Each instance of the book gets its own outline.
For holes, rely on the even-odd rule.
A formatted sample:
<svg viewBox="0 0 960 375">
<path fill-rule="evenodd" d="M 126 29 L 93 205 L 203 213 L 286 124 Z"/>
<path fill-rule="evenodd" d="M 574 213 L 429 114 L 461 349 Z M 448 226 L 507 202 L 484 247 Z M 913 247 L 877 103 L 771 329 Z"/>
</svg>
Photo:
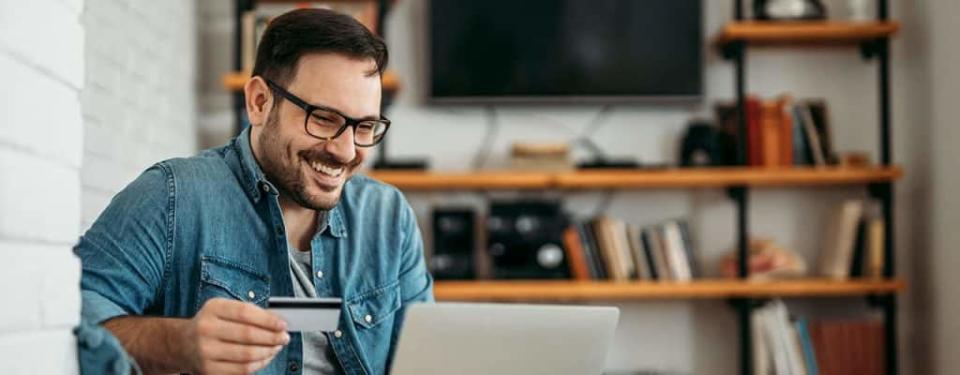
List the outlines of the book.
<svg viewBox="0 0 960 375">
<path fill-rule="evenodd" d="M 849 276 L 857 226 L 862 214 L 864 203 L 860 200 L 846 200 L 835 213 L 827 229 L 828 233 L 820 257 L 820 270 L 823 276 L 838 279 L 844 279 Z"/>
<path fill-rule="evenodd" d="M 697 253 L 694 248 L 688 221 L 682 220 L 678 222 L 684 248 L 686 252 L 688 263 L 692 278 L 696 279 L 701 277 L 701 273 L 698 260 L 696 255 Z"/>
<path fill-rule="evenodd" d="M 802 112 L 804 111 L 802 103 L 793 103 L 791 107 L 793 135 L 792 134 L 793 144 L 793 159 L 795 165 L 813 165 L 814 163 L 810 147 L 805 132 Z"/>
<path fill-rule="evenodd" d="M 779 119 L 778 128 L 779 134 L 778 138 L 779 142 L 778 148 L 780 152 L 779 157 L 779 165 L 784 166 L 790 166 L 794 165 L 794 152 L 793 147 L 794 143 L 793 136 L 794 131 L 793 126 L 793 118 L 792 114 L 793 100 L 789 95 L 782 95 L 776 100 Z"/>
<path fill-rule="evenodd" d="M 630 246 L 630 252 L 636 269 L 637 279 L 642 280 L 650 280 L 654 278 L 650 269 L 650 264 L 647 259 L 647 252 L 644 248 L 644 244 L 642 240 L 641 229 L 637 226 L 628 226 L 627 231 L 628 242 Z"/>
<path fill-rule="evenodd" d="M 581 239 L 575 225 L 571 225 L 564 230 L 563 235 L 563 243 L 571 275 L 574 280 L 589 280 L 591 277 L 586 261 Z"/>
<path fill-rule="evenodd" d="M 806 101 L 809 109 L 810 115 L 819 140 L 821 151 L 824 157 L 825 164 L 837 164 L 837 157 L 832 142 L 832 132 L 829 120 L 827 105 L 824 100 L 816 99 Z"/>
<path fill-rule="evenodd" d="M 850 269 L 848 275 L 851 277 L 863 277 L 865 251 L 866 243 L 866 220 L 860 219 L 857 224 L 856 232 Z"/>
<path fill-rule="evenodd" d="M 656 261 L 655 254 L 654 239 L 650 229 L 641 228 L 639 229 L 641 242 L 643 245 L 644 255 L 645 255 L 652 280 L 661 280 L 662 274 Z"/>
<path fill-rule="evenodd" d="M 794 323 L 803 352 L 804 362 L 805 360 L 806 375 L 818 375 L 819 373 L 816 357 L 813 346 L 808 327 L 808 322 L 804 319 L 797 319 Z"/>
<path fill-rule="evenodd" d="M 599 252 L 591 223 L 586 222 L 578 224 L 578 232 L 580 233 L 583 247 L 587 262 L 590 269 L 592 278 L 600 280 L 607 279 L 606 271 L 602 257 Z"/>
<path fill-rule="evenodd" d="M 773 370 L 770 361 L 771 354 L 766 343 L 766 331 L 764 314 L 764 310 L 760 309 L 754 309 L 751 313 L 751 332 L 753 353 L 752 358 L 753 373 L 760 375 L 770 374 Z"/>
<path fill-rule="evenodd" d="M 622 274 L 628 279 L 637 279 L 637 274 L 636 267 L 631 254 L 626 223 L 624 221 L 616 219 L 611 219 L 611 224 L 610 229 L 612 234 L 612 238 L 615 251 L 622 269 L 621 270 Z"/>
<path fill-rule="evenodd" d="M 614 243 L 614 235 L 611 219 L 604 216 L 602 216 L 595 219 L 593 223 L 593 229 L 597 243 L 598 248 L 603 260 L 603 264 L 609 279 L 617 281 L 627 280 L 627 276 L 623 271 L 625 267 L 621 264 L 621 260 Z"/>
<path fill-rule="evenodd" d="M 792 320 L 785 304 L 780 299 L 774 299 L 755 310 L 751 317 L 753 324 L 751 335 L 754 339 L 754 351 L 755 357 L 752 364 L 756 374 L 809 374 L 816 370 L 816 364 L 810 365 L 806 353 L 809 348 L 812 356 L 812 348 L 809 344 L 805 349 L 804 339 L 805 333 L 801 332 L 796 321 Z"/>
<path fill-rule="evenodd" d="M 762 113 L 761 102 L 759 98 L 750 95 L 746 100 L 745 106 L 747 131 L 747 164 L 751 166 L 761 166 L 763 163 L 763 157 L 761 131 L 762 127 L 761 122 Z"/>
<path fill-rule="evenodd" d="M 778 103 L 774 101 L 763 101 L 761 104 L 760 135 L 759 139 L 761 152 L 762 152 L 760 165 L 767 167 L 776 167 L 781 165 L 780 158 L 780 124 L 781 118 L 780 109 Z"/>
<path fill-rule="evenodd" d="M 816 355 L 817 369 L 819 373 L 828 374 L 860 374 L 869 375 L 885 373 L 885 357 L 883 327 L 883 322 L 876 320 L 828 320 L 809 323 L 813 351 Z"/>
<path fill-rule="evenodd" d="M 813 117 L 809 103 L 801 103 L 800 108 L 804 130 L 804 134 L 810 148 L 813 161 L 815 166 L 825 166 L 827 161 L 816 126 L 814 123 Z"/>
<path fill-rule="evenodd" d="M 867 277 L 875 278 L 879 278 L 883 277 L 883 272 L 885 265 L 885 257 L 884 253 L 885 243 L 885 221 L 881 218 L 873 218 L 868 220 L 867 228 L 866 255 L 867 253 L 866 269 L 865 273 Z"/>
<path fill-rule="evenodd" d="M 672 271 L 666 256 L 662 227 L 658 226 L 652 226 L 645 229 L 645 232 L 649 235 L 651 252 L 652 253 L 658 280 L 664 281 L 673 279 Z"/>
<path fill-rule="evenodd" d="M 692 275 L 681 235 L 679 226 L 675 220 L 664 224 L 663 229 L 666 258 L 671 270 L 672 280 L 683 281 L 688 281 L 692 279 Z"/>
</svg>

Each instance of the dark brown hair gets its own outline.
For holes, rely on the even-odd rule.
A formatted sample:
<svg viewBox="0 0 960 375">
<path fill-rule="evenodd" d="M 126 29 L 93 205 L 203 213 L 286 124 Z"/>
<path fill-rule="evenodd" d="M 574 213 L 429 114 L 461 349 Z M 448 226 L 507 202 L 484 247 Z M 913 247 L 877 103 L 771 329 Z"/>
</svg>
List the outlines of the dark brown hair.
<svg viewBox="0 0 960 375">
<path fill-rule="evenodd" d="M 295 73 L 300 57 L 306 54 L 327 52 L 336 53 L 359 59 L 374 59 L 377 68 L 368 74 L 382 74 L 388 62 L 388 53 L 385 42 L 352 17 L 328 9 L 298 9 L 286 13 L 272 20 L 264 33 L 258 48 L 252 76 L 260 76 L 286 88 Z"/>
</svg>

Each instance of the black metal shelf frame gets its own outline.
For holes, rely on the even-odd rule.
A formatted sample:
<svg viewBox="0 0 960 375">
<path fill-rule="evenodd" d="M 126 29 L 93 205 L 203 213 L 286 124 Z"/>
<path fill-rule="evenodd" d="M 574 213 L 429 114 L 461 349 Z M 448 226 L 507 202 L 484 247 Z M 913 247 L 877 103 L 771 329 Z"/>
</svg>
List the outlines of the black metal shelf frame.
<svg viewBox="0 0 960 375">
<path fill-rule="evenodd" d="M 892 159 L 891 136 L 891 110 L 889 72 L 890 61 L 889 50 L 889 36 L 865 41 L 860 44 L 861 55 L 867 59 L 876 59 L 878 63 L 878 74 L 880 145 L 880 158 L 882 166 L 891 166 Z M 881 202 L 885 224 L 884 265 L 883 276 L 889 280 L 895 276 L 894 225 L 894 207 L 893 186 L 892 182 L 872 183 L 867 186 L 871 197 Z M 894 292 L 867 297 L 869 304 L 880 308 L 884 317 L 885 365 L 887 374 L 898 374 L 897 325 L 897 300 Z M 735 87 L 737 99 L 738 123 L 738 139 L 746 139 L 747 128 L 745 111 L 746 91 L 746 51 L 749 44 L 744 40 L 733 40 L 722 46 L 722 55 L 735 65 Z M 749 189 L 744 185 L 729 188 L 729 195 L 736 205 L 739 277 L 745 279 L 749 277 L 747 263 L 749 238 L 748 227 Z M 751 314 L 760 301 L 748 298 L 739 298 L 731 301 L 739 320 L 740 358 L 741 374 L 753 375 L 752 363 L 753 345 L 751 331 Z M 876 0 L 878 21 L 889 20 L 889 0 Z M 738 21 L 745 21 L 744 0 L 736 0 L 734 4 L 734 18 Z M 747 146 L 745 142 L 738 142 L 737 159 L 741 165 L 746 165 Z"/>
</svg>

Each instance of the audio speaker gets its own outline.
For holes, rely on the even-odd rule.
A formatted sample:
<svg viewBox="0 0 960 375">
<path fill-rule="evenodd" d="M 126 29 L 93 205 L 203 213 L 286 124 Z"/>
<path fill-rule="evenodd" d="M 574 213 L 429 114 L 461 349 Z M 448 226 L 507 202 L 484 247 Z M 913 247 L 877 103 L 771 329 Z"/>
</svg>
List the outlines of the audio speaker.
<svg viewBox="0 0 960 375">
<path fill-rule="evenodd" d="M 476 216 L 474 210 L 467 208 L 434 208 L 433 213 L 433 252 L 429 263 L 432 274 L 437 280 L 452 279 L 476 279 L 476 268 L 474 259 L 476 239 Z"/>
<path fill-rule="evenodd" d="M 563 213 L 559 202 L 549 201 L 519 201 L 515 202 L 491 202 L 487 224 L 487 250 L 492 262 L 492 270 L 494 278 L 507 279 L 540 279 L 569 278 L 569 273 L 562 245 L 562 233 L 567 223 L 566 217 Z"/>
</svg>

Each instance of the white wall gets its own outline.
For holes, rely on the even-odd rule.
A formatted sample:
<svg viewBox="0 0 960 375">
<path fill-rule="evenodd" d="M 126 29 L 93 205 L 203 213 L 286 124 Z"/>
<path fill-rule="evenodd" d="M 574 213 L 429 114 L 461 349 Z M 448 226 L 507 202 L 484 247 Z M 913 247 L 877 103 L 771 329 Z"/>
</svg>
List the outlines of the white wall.
<svg viewBox="0 0 960 375">
<path fill-rule="evenodd" d="M 75 342 L 71 330 L 79 322 L 79 263 L 70 251 L 79 230 L 80 204 L 80 178 L 83 132 L 79 94 L 84 85 L 84 30 L 80 20 L 84 1 L 45 0 L 29 1 L 1 0 L 0 5 L 0 81 L 5 87 L 0 93 L 0 180 L 0 273 L 0 293 L 4 300 L 0 313 L 0 374 L 67 374 L 76 372 Z"/>
<path fill-rule="evenodd" d="M 956 229 L 960 220 L 960 153 L 957 142 L 960 138 L 960 113 L 957 109 L 960 101 L 960 43 L 957 39 L 960 29 L 955 19 L 960 13 L 960 3 L 949 0 L 929 1 L 926 8 L 929 19 L 929 48 L 931 121 L 932 127 L 928 141 L 932 145 L 930 186 L 932 191 L 926 207 L 931 213 L 931 225 L 927 228 L 932 240 L 929 254 L 925 257 L 925 265 L 930 272 L 924 274 L 923 282 L 930 290 L 923 306 L 927 307 L 923 320 L 927 322 L 925 329 L 933 338 L 929 355 L 925 358 L 930 364 L 930 373 L 945 374 L 956 373 L 960 365 L 957 349 L 960 345 L 960 302 L 957 291 L 960 279 L 957 267 L 960 263 L 960 232 Z"/>
<path fill-rule="evenodd" d="M 134 1 L 88 0 L 82 21 L 87 30 L 86 67 L 86 88 L 82 93 L 84 128 L 87 135 L 82 172 L 82 227 L 87 228 L 109 202 L 113 195 L 153 163 L 173 157 L 193 155 L 197 150 L 196 101 L 197 42 L 196 3 L 192 0 L 158 1 L 139 0 Z"/>
<path fill-rule="evenodd" d="M 0 374 L 68 374 L 77 372 L 75 340 L 71 330 L 79 321 L 80 298 L 79 291 L 80 264 L 70 251 L 81 231 L 97 216 L 112 195 L 150 164 L 165 158 L 193 154 L 196 148 L 195 99 L 195 13 L 193 1 L 34 0 L 30 1 L 0 0 L 0 80 L 5 86 L 0 95 L 0 227 L 0 294 L 5 297 L 0 313 Z"/>
</svg>

